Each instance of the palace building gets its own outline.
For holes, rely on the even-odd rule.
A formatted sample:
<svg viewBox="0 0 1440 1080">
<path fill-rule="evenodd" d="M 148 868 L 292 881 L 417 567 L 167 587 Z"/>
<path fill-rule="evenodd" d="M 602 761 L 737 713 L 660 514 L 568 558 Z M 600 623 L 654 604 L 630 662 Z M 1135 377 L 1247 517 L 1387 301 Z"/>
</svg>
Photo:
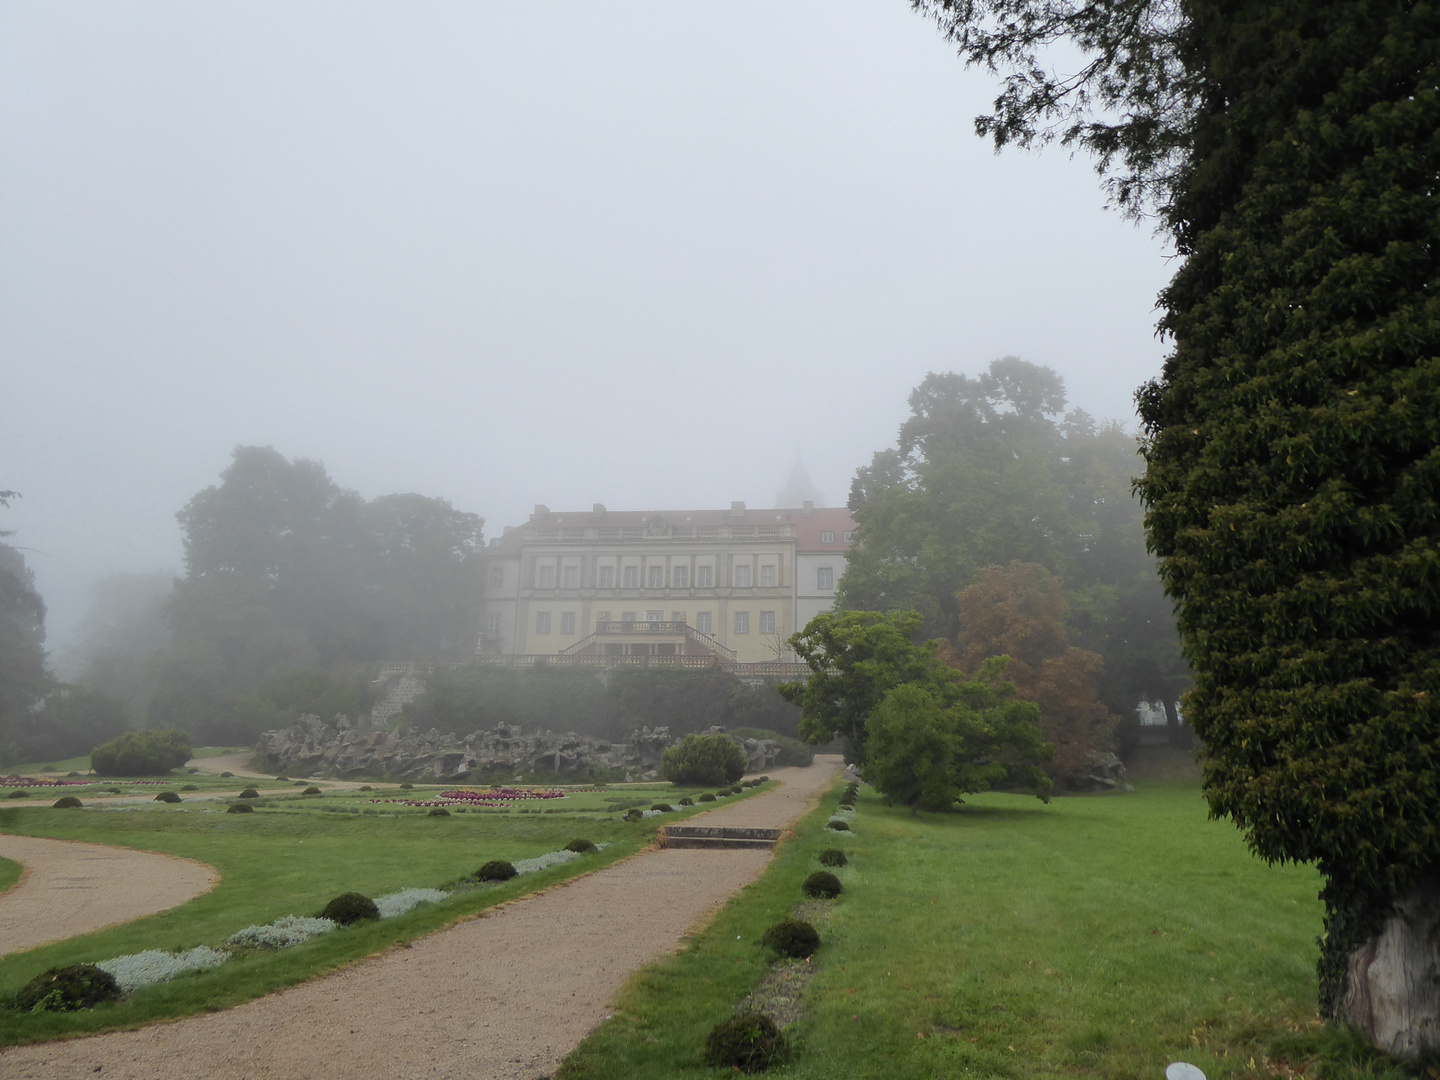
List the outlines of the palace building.
<svg viewBox="0 0 1440 1080">
<path fill-rule="evenodd" d="M 598 503 L 588 512 L 553 512 L 539 505 L 526 524 L 507 529 L 483 551 L 485 589 L 478 657 L 482 662 L 615 663 L 746 666 L 795 661 L 786 640 L 816 615 L 829 609 L 857 526 L 847 509 L 818 507 L 806 500 L 799 509 L 749 509 L 739 501 L 726 510 L 680 511 L 610 511 Z"/>
</svg>

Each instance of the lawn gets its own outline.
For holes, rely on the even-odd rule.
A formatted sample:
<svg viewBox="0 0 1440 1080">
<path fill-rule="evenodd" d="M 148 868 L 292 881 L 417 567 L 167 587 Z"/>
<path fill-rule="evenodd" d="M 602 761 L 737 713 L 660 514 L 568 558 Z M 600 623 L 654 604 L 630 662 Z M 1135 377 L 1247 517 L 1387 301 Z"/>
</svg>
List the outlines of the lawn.
<svg viewBox="0 0 1440 1080">
<path fill-rule="evenodd" d="M 0 858 L 0 894 L 4 893 L 18 882 L 24 870 L 20 864 L 8 859 Z"/>
<path fill-rule="evenodd" d="M 1307 867 L 1269 868 L 1251 856 L 1233 825 L 1209 820 L 1196 784 L 1156 783 L 1130 794 L 1060 798 L 1049 804 L 1001 793 L 974 797 L 961 813 L 912 816 L 864 790 L 850 836 L 822 829 L 835 796 L 803 822 L 760 881 L 737 897 L 685 951 L 642 972 L 629 984 L 612 1018 L 570 1056 L 560 1074 L 568 1080 L 717 1076 L 700 1058 L 705 1035 L 758 982 L 770 959 L 759 935 L 803 898 L 798 888 L 822 847 L 843 846 L 851 863 L 837 872 L 846 890 L 818 920 L 823 940 L 800 1020 L 786 1032 L 797 1049 L 776 1075 L 817 1080 L 1073 1077 L 1115 1078 L 1160 1077 L 1171 1060 L 1192 1061 L 1210 1077 L 1325 1076 L 1332 1078 L 1393 1075 L 1346 1039 L 1323 1034 L 1315 1020 L 1315 965 L 1322 912 L 1317 872 Z"/>
<path fill-rule="evenodd" d="M 285 784 L 256 801 L 257 811 L 244 815 L 224 813 L 228 800 L 199 798 L 177 805 L 149 802 L 56 811 L 38 797 L 0 805 L 0 832 L 113 844 L 196 859 L 218 868 L 223 878 L 213 891 L 169 912 L 0 959 L 0 999 L 13 994 L 31 977 L 55 966 L 103 960 L 149 949 L 180 951 L 199 945 L 220 946 L 237 930 L 288 915 L 316 915 L 330 898 L 353 889 L 373 897 L 405 888 L 450 886 L 490 859 L 520 860 L 555 851 L 577 837 L 612 845 L 601 852 L 497 886 L 459 889 L 441 903 L 423 905 L 398 918 L 337 931 L 291 948 L 242 953 L 220 967 L 141 990 L 118 1003 L 76 1013 L 30 1015 L 0 1008 L 0 1045 L 138 1024 L 237 1004 L 420 935 L 495 904 L 613 862 L 646 846 L 660 824 L 686 816 L 701 807 L 633 822 L 620 819 L 622 806 L 677 800 L 689 792 L 668 785 L 578 792 L 563 799 L 522 802 L 507 811 L 455 811 L 448 817 L 430 817 L 427 809 L 371 799 L 425 801 L 442 788 L 331 793 L 307 797 Z M 761 787 L 730 798 L 741 799 L 767 789 Z M 7 868 L 0 864 L 0 888 Z"/>
</svg>

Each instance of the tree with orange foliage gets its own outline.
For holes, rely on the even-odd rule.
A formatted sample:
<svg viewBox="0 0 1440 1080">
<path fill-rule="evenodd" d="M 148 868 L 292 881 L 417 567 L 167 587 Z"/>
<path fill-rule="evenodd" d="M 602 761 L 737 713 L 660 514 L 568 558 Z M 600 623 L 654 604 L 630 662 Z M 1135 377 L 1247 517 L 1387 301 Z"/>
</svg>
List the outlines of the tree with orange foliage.
<svg viewBox="0 0 1440 1080">
<path fill-rule="evenodd" d="M 1119 719 L 1101 702 L 1096 684 L 1104 664 L 1101 655 L 1072 646 L 1065 624 L 1068 607 L 1058 579 L 1038 564 L 1013 562 L 1008 567 L 992 566 L 982 571 L 978 582 L 957 594 L 960 628 L 955 644 L 941 643 L 940 657 L 948 666 L 975 672 L 990 657 L 1009 656 L 1005 677 L 1014 683 L 1019 698 L 1036 703 L 1040 709 L 1039 729 L 1056 752 L 1050 766 L 1051 777 L 1063 786 L 1083 772 L 1090 752 L 1109 750 Z"/>
</svg>

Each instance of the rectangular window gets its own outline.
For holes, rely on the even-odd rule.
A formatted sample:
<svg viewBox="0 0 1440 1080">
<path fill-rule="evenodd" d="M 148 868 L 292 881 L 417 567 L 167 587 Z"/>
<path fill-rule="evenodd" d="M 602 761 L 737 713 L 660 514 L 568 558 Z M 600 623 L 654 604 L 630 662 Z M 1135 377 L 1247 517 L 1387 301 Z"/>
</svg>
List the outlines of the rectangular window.
<svg viewBox="0 0 1440 1080">
<path fill-rule="evenodd" d="M 596 613 L 596 623 L 607 623 L 611 621 L 611 613 L 608 611 L 600 611 Z"/>
<path fill-rule="evenodd" d="M 498 613 L 487 615 L 486 628 L 486 632 L 488 636 L 495 637 L 499 635 L 501 630 L 501 616 Z"/>
<path fill-rule="evenodd" d="M 835 541 L 835 532 L 832 530 L 824 530 L 821 534 L 821 542 L 825 544 L 833 544 Z"/>
<path fill-rule="evenodd" d="M 737 564 L 734 569 L 734 586 L 738 588 L 746 588 L 751 586 L 751 567 L 747 564 Z"/>
<path fill-rule="evenodd" d="M 633 589 L 638 588 L 639 582 L 639 567 L 633 566 L 626 566 L 622 568 L 622 587 L 628 589 Z"/>
<path fill-rule="evenodd" d="M 776 584 L 776 567 L 773 565 L 761 565 L 761 586 L 767 588 L 773 588 Z"/>
<path fill-rule="evenodd" d="M 772 611 L 762 611 L 760 614 L 760 622 L 759 631 L 763 634 L 771 634 L 775 633 L 775 613 Z"/>
<path fill-rule="evenodd" d="M 680 566 L 672 568 L 672 577 L 673 587 L 679 589 L 689 588 L 689 571 L 688 567 Z"/>
<path fill-rule="evenodd" d="M 647 582 L 648 587 L 653 589 L 664 588 L 664 583 L 665 571 L 663 566 L 653 565 L 647 568 L 647 573 L 648 577 Z"/>
<path fill-rule="evenodd" d="M 844 530 L 843 537 L 844 543 L 849 544 L 854 543 L 855 530 Z"/>
<path fill-rule="evenodd" d="M 687 620 L 687 613 L 683 611 L 672 611 L 670 621 L 677 623 L 685 623 Z"/>
<path fill-rule="evenodd" d="M 822 567 L 817 569 L 817 589 L 822 590 L 828 590 L 833 589 L 833 568 L 829 567 Z"/>
<path fill-rule="evenodd" d="M 697 587 L 704 589 L 713 588 L 713 567 L 706 565 L 702 565 L 697 568 Z"/>
<path fill-rule="evenodd" d="M 579 587 L 579 567 L 571 565 L 562 567 L 562 587 L 568 589 L 574 589 Z"/>
<path fill-rule="evenodd" d="M 709 634 L 712 632 L 711 612 L 698 612 L 697 617 L 696 628 L 700 633 Z"/>
<path fill-rule="evenodd" d="M 606 589 L 613 588 L 615 583 L 615 567 L 607 565 L 597 567 L 597 587 Z"/>
<path fill-rule="evenodd" d="M 549 589 L 554 588 L 555 580 L 555 568 L 552 566 L 543 566 L 539 568 L 538 577 L 538 587 L 542 589 Z"/>
<path fill-rule="evenodd" d="M 636 620 L 635 612 L 622 612 L 621 621 L 624 624 L 633 624 Z"/>
<path fill-rule="evenodd" d="M 503 588 L 505 577 L 505 570 L 503 566 L 495 566 L 490 569 L 489 574 L 489 586 L 496 589 Z"/>
<path fill-rule="evenodd" d="M 749 634 L 749 612 L 734 612 L 734 634 Z"/>
<path fill-rule="evenodd" d="M 663 621 L 663 611 L 645 611 L 645 621 L 648 623 L 659 623 Z"/>
<path fill-rule="evenodd" d="M 574 635 L 576 632 L 576 613 L 572 612 L 565 612 L 561 613 L 560 630 L 561 634 L 566 635 Z"/>
<path fill-rule="evenodd" d="M 551 616 L 549 612 L 539 612 L 536 616 L 536 631 L 537 635 L 548 635 L 551 631 Z"/>
</svg>

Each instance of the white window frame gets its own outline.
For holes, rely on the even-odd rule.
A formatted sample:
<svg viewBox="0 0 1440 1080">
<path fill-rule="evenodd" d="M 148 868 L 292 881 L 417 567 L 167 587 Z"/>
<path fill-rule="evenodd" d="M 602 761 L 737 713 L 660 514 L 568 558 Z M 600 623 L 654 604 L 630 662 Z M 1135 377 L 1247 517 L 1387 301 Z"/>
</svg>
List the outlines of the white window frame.
<svg viewBox="0 0 1440 1080">
<path fill-rule="evenodd" d="M 612 565 L 602 565 L 597 568 L 597 588 L 615 588 L 615 567 Z"/>
<path fill-rule="evenodd" d="M 561 574 L 562 588 L 571 589 L 579 588 L 579 567 L 574 565 L 567 565 L 562 567 Z"/>
<path fill-rule="evenodd" d="M 537 588 L 544 589 L 553 589 L 555 578 L 555 567 L 552 565 L 541 565 L 537 571 Z"/>
<path fill-rule="evenodd" d="M 734 614 L 733 626 L 735 635 L 749 634 L 749 611 L 736 611 Z"/>
<path fill-rule="evenodd" d="M 834 530 L 823 530 L 821 534 L 821 543 L 826 544 L 833 544 L 835 541 L 835 534 Z"/>
<path fill-rule="evenodd" d="M 551 632 L 551 612 L 536 612 L 536 627 L 535 632 L 537 636 L 544 635 L 549 635 Z"/>
<path fill-rule="evenodd" d="M 697 621 L 696 626 L 696 630 L 701 633 L 708 635 L 712 633 L 712 613 L 708 611 L 698 612 L 696 616 Z"/>
<path fill-rule="evenodd" d="M 672 583 L 674 588 L 679 589 L 684 589 L 689 587 L 689 568 L 685 566 L 677 566 L 672 569 Z"/>
<path fill-rule="evenodd" d="M 843 533 L 843 541 L 847 544 L 851 544 L 854 542 L 855 530 L 845 530 Z"/>
<path fill-rule="evenodd" d="M 714 588 L 714 568 L 709 565 L 702 565 L 697 568 L 697 579 L 696 588 Z"/>
<path fill-rule="evenodd" d="M 647 568 L 647 588 L 656 589 L 660 589 L 664 588 L 665 569 L 662 565 L 652 565 Z"/>
<path fill-rule="evenodd" d="M 492 613 L 487 615 L 486 628 L 486 636 L 495 637 L 501 633 L 502 618 L 499 613 Z"/>
<path fill-rule="evenodd" d="M 499 589 L 504 587 L 505 577 L 505 569 L 503 565 L 491 567 L 489 573 L 489 587 L 495 589 Z"/>
<path fill-rule="evenodd" d="M 760 611 L 759 632 L 763 634 L 771 634 L 775 633 L 776 626 L 775 611 Z"/>
<path fill-rule="evenodd" d="M 763 588 L 772 588 L 776 586 L 777 582 L 777 569 L 775 565 L 771 564 L 763 564 L 760 569 L 761 575 L 760 586 Z"/>
<path fill-rule="evenodd" d="M 747 588 L 751 587 L 752 574 L 750 565 L 744 562 L 735 564 L 734 571 L 735 578 L 734 583 L 734 587 L 739 588 Z"/>
<path fill-rule="evenodd" d="M 621 587 L 625 589 L 637 589 L 639 586 L 639 567 L 635 565 L 623 566 L 621 578 L 622 582 Z"/>
<path fill-rule="evenodd" d="M 576 632 L 576 626 L 577 614 L 574 612 L 561 612 L 560 630 L 560 634 L 573 636 Z"/>
<path fill-rule="evenodd" d="M 816 576 L 816 588 L 820 591 L 826 591 L 833 590 L 834 586 L 834 578 L 833 567 L 817 567 Z"/>
</svg>

